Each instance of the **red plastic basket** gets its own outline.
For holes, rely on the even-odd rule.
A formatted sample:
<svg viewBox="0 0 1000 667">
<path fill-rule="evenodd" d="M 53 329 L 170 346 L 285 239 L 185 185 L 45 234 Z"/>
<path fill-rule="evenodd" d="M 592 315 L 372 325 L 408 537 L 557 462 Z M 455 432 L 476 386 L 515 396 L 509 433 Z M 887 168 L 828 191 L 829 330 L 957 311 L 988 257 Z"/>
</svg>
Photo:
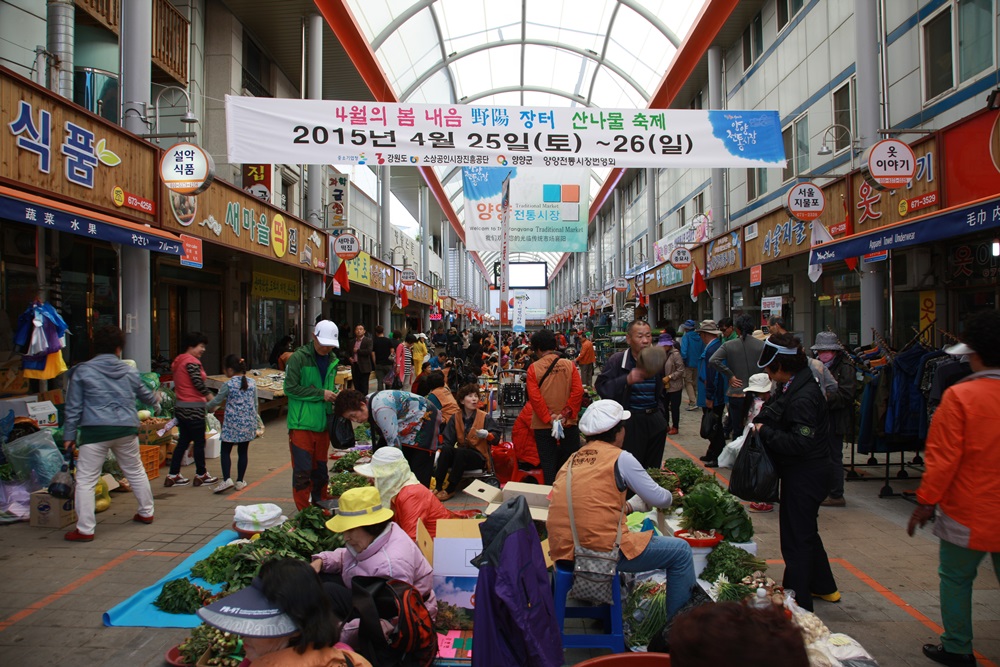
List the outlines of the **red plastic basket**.
<svg viewBox="0 0 1000 667">
<path fill-rule="evenodd" d="M 148 478 L 151 480 L 159 477 L 160 457 L 160 446 L 155 446 L 140 445 L 140 457 Z"/>
</svg>

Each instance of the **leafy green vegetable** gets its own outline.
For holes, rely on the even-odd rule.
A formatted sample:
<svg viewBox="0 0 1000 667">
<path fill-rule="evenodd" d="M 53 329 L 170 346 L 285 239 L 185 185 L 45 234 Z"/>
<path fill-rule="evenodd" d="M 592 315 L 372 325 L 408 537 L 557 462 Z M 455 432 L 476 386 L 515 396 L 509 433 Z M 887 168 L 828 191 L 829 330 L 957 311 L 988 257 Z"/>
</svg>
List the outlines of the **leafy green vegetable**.
<svg viewBox="0 0 1000 667">
<path fill-rule="evenodd" d="M 354 436 L 357 443 L 365 442 L 370 443 L 372 440 L 370 426 L 367 422 L 354 425 Z"/>
<path fill-rule="evenodd" d="M 718 587 L 718 593 L 716 598 L 716 602 L 725 602 L 730 601 L 735 602 L 739 602 L 746 599 L 754 594 L 754 590 L 744 584 L 738 583 L 726 583 Z"/>
<path fill-rule="evenodd" d="M 330 471 L 336 473 L 353 472 L 355 465 L 361 457 L 361 453 L 356 451 L 348 451 L 342 456 L 334 461 L 331 467 Z"/>
<path fill-rule="evenodd" d="M 667 620 L 666 611 L 666 583 L 658 583 L 651 581 L 645 581 L 637 584 L 624 602 L 623 613 L 625 621 L 625 634 L 629 646 L 636 647 L 645 647 L 664 626 Z"/>
<path fill-rule="evenodd" d="M 681 490 L 686 494 L 697 485 L 701 483 L 710 481 L 718 485 L 718 483 L 713 475 L 707 473 L 699 466 L 687 458 L 670 458 L 665 461 L 663 467 L 666 470 L 674 473 L 678 476 Z"/>
<path fill-rule="evenodd" d="M 203 623 L 192 630 L 191 634 L 178 648 L 184 661 L 192 665 L 196 664 L 205 651 L 211 650 L 211 656 L 208 661 L 209 665 L 218 665 L 222 667 L 237 667 L 242 661 L 245 656 L 242 640 L 237 635 L 219 630 Z"/>
<path fill-rule="evenodd" d="M 161 592 L 153 604 L 163 612 L 178 614 L 192 614 L 202 607 L 204 598 L 211 595 L 211 592 L 196 585 L 186 578 L 180 578 L 166 583 L 162 588 Z"/>
<path fill-rule="evenodd" d="M 330 495 L 336 498 L 342 495 L 346 491 L 353 488 L 358 488 L 368 486 L 370 482 L 368 478 L 353 472 L 343 472 L 338 474 L 331 476 L 329 490 Z"/>
<path fill-rule="evenodd" d="M 678 474 L 672 472 L 648 467 L 647 472 L 652 480 L 658 485 L 671 492 L 673 498 L 672 507 L 680 507 L 683 503 L 683 495 L 680 491 L 680 486 Z"/>
<path fill-rule="evenodd" d="M 191 571 L 193 576 L 202 579 L 211 584 L 225 583 L 234 558 L 240 554 L 244 545 L 240 544 L 220 546 L 206 558 L 195 564 Z"/>
<path fill-rule="evenodd" d="M 8 463 L 3 463 L 5 464 L 0 465 L 0 481 L 13 481 L 16 479 L 16 475 L 14 469 L 12 465 Z"/>
<path fill-rule="evenodd" d="M 751 576 L 754 572 L 766 570 L 766 563 L 760 560 L 745 550 L 733 545 L 729 542 L 725 541 L 717 545 L 707 557 L 707 565 L 699 576 L 702 580 L 714 583 L 720 575 L 725 575 L 730 582 L 740 582 L 744 577 Z"/>
<path fill-rule="evenodd" d="M 736 497 L 713 481 L 697 485 L 684 495 L 684 508 L 680 523 L 682 529 L 708 531 L 713 529 L 723 534 L 727 540 L 734 542 L 749 542 L 753 536 L 753 525 L 748 513 Z"/>
</svg>

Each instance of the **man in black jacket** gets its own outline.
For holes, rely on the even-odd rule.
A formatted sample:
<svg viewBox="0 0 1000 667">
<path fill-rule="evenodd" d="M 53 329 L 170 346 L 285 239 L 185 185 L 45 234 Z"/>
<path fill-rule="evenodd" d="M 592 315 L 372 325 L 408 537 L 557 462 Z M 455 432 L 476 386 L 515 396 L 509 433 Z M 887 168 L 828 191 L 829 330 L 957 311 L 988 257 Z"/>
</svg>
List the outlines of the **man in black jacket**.
<svg viewBox="0 0 1000 667">
<path fill-rule="evenodd" d="M 853 432 L 854 422 L 854 402 L 856 390 L 856 370 L 844 359 L 843 348 L 836 334 L 832 332 L 819 332 L 816 337 L 815 343 L 811 348 L 815 355 L 828 369 L 837 382 L 837 389 L 827 394 L 830 451 L 831 459 L 833 465 L 831 487 L 828 496 L 820 505 L 829 507 L 843 507 L 847 505 L 844 496 L 843 444 L 845 435 Z"/>
<path fill-rule="evenodd" d="M 626 434 L 623 449 L 631 453 L 644 468 L 659 468 L 662 464 L 666 436 L 669 425 L 662 410 L 662 398 L 664 371 L 662 367 L 653 376 L 637 366 L 638 356 L 642 349 L 650 346 L 652 341 L 651 329 L 647 321 L 635 320 L 628 325 L 626 339 L 629 349 L 613 354 L 605 363 L 595 383 L 595 389 L 602 398 L 614 400 L 631 412 L 632 417 L 626 423 Z"/>
</svg>

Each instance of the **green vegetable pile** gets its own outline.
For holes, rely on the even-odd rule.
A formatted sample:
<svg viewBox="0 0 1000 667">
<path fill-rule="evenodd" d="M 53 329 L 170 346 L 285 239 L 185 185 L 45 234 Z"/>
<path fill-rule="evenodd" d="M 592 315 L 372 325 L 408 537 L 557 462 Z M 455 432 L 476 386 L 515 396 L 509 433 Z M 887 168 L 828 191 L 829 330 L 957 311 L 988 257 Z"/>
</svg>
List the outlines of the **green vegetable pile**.
<svg viewBox="0 0 1000 667">
<path fill-rule="evenodd" d="M 747 511 L 736 497 L 720 486 L 713 480 L 712 482 L 699 484 L 685 494 L 683 511 L 680 524 L 683 529 L 709 531 L 713 529 L 723 534 L 727 540 L 734 542 L 749 542 L 753 536 L 753 525 Z M 741 575 L 738 580 L 747 575 Z"/>
<path fill-rule="evenodd" d="M 623 612 L 627 645 L 631 647 L 646 647 L 656 634 L 663 629 L 667 619 L 666 612 L 666 592 L 667 584 L 648 581 L 637 583 L 624 602 Z"/>
<path fill-rule="evenodd" d="M 360 424 L 356 424 L 354 427 L 354 435 L 356 443 L 360 443 L 364 442 L 369 443 L 372 441 L 370 426 L 367 422 Z"/>
<path fill-rule="evenodd" d="M 716 584 L 716 602 L 740 602 L 754 595 L 755 591 L 748 586 L 741 583 L 722 582 L 719 579 Z"/>
<path fill-rule="evenodd" d="M 224 632 L 207 625 L 203 624 L 192 630 L 191 634 L 178 648 L 182 658 L 185 662 L 192 665 L 196 664 L 203 654 L 212 649 L 206 664 L 224 667 L 236 667 L 243 661 L 245 654 L 242 643 L 239 637 L 228 632 Z"/>
<path fill-rule="evenodd" d="M 679 478 L 677 474 L 669 471 L 653 468 L 647 468 L 647 472 L 652 480 L 658 485 L 671 492 L 673 498 L 672 507 L 680 507 L 683 503 L 683 495 L 680 489 Z"/>
<path fill-rule="evenodd" d="M 674 473 L 678 476 L 681 491 L 685 494 L 699 484 L 705 482 L 711 482 L 718 485 L 716 478 L 690 460 L 685 458 L 671 458 L 664 462 L 663 469 Z"/>
<path fill-rule="evenodd" d="M 707 557 L 707 565 L 699 577 L 705 581 L 714 583 L 720 575 L 724 575 L 731 582 L 740 582 L 746 577 L 751 576 L 754 572 L 766 570 L 766 563 L 744 550 L 725 541 L 717 545 Z M 748 586 L 746 590 L 752 590 Z"/>
<path fill-rule="evenodd" d="M 188 578 L 181 578 L 165 583 L 160 594 L 153 603 L 158 609 L 167 613 L 180 614 L 193 614 L 202 607 L 206 599 L 213 596 L 212 592 L 194 584 Z"/>
<path fill-rule="evenodd" d="M 355 465 L 361 457 L 361 453 L 356 451 L 348 451 L 342 456 L 334 461 L 329 471 L 333 473 L 353 472 Z"/>
<path fill-rule="evenodd" d="M 3 463 L 5 464 L 0 465 L 0 481 L 13 481 L 16 479 L 16 475 L 14 469 L 12 465 L 8 463 Z"/>
<path fill-rule="evenodd" d="M 346 491 L 353 488 L 358 488 L 370 485 L 370 480 L 363 476 L 353 472 L 341 472 L 330 477 L 329 494 L 337 499 Z"/>
</svg>

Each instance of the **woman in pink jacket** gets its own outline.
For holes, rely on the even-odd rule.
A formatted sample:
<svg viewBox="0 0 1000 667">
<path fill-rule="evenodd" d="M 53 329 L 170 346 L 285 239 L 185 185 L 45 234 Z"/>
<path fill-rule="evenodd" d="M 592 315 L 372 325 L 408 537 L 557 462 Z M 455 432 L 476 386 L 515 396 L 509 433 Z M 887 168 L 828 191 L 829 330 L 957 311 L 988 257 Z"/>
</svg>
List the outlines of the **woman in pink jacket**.
<svg viewBox="0 0 1000 667">
<path fill-rule="evenodd" d="M 412 585 L 419 591 L 432 618 L 436 618 L 437 605 L 433 589 L 432 568 L 415 543 L 392 519 L 393 511 L 383 505 L 377 489 L 372 486 L 347 490 L 341 497 L 337 514 L 325 524 L 333 532 L 343 533 L 346 547 L 313 555 L 311 564 L 325 581 L 324 586 L 334 602 L 335 610 L 342 619 L 348 616 L 351 609 L 351 584 L 354 576 L 367 576 L 401 580 Z M 356 647 L 359 621 L 355 618 L 342 627 L 341 641 Z"/>
</svg>

